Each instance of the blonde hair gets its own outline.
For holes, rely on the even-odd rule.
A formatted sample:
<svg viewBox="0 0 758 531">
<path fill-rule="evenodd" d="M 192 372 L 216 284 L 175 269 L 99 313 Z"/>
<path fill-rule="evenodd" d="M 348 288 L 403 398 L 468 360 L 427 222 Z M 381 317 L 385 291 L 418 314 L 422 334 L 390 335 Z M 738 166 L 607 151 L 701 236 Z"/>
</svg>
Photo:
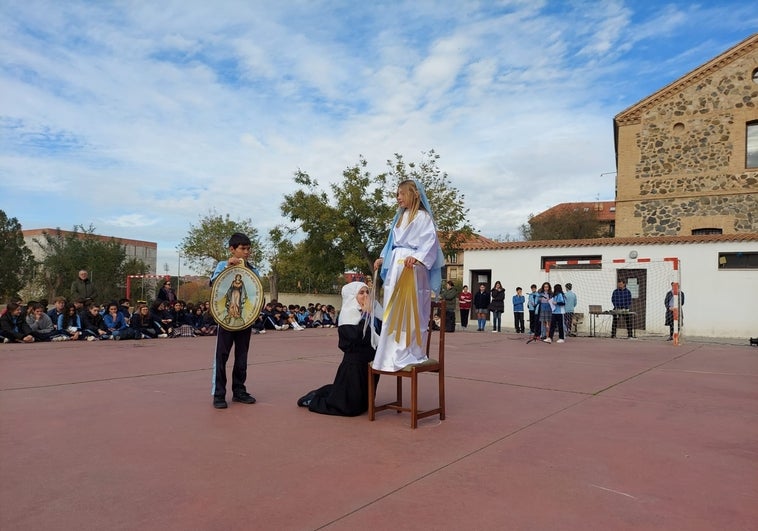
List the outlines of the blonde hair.
<svg viewBox="0 0 758 531">
<path fill-rule="evenodd" d="M 420 194 L 414 180 L 405 180 L 398 184 L 398 192 L 404 191 L 410 195 L 410 206 L 405 209 L 409 212 L 408 220 L 409 225 L 414 220 L 416 215 L 420 209 L 425 210 L 420 198 Z M 400 226 L 404 217 L 401 215 L 398 219 L 396 226 Z"/>
</svg>

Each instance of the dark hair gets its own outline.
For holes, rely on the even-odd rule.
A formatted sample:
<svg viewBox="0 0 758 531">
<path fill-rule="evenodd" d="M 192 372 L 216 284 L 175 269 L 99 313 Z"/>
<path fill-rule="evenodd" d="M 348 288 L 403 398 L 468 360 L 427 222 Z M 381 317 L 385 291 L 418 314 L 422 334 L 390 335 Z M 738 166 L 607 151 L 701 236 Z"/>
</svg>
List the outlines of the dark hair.
<svg viewBox="0 0 758 531">
<path fill-rule="evenodd" d="M 236 248 L 242 245 L 246 246 L 250 246 L 251 244 L 249 237 L 244 234 L 240 233 L 233 233 L 229 239 L 229 247 L 237 249 Z"/>
<path fill-rule="evenodd" d="M 517 287 L 516 290 L 518 291 L 522 291 L 522 288 L 521 287 Z"/>
<path fill-rule="evenodd" d="M 553 287 L 553 293 L 556 294 L 563 293 L 563 290 L 561 284 L 555 284 Z"/>
<path fill-rule="evenodd" d="M 530 289 L 532 288 L 536 289 L 537 287 L 537 285 L 536 284 L 532 284 L 530 287 Z"/>
</svg>

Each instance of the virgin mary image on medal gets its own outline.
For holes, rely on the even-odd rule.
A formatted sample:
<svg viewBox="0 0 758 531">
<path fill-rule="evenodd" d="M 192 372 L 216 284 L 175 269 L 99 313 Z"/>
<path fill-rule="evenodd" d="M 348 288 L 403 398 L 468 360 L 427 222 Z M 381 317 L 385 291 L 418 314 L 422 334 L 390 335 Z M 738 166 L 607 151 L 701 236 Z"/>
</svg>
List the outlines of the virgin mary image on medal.
<svg viewBox="0 0 758 531">
<path fill-rule="evenodd" d="M 233 266 L 225 269 L 214 281 L 211 293 L 211 313 L 213 317 L 220 326 L 231 331 L 240 330 L 252 325 L 260 312 L 263 304 L 263 288 L 257 275 L 251 270 L 243 266 Z"/>
<path fill-rule="evenodd" d="M 242 317 L 244 305 L 247 300 L 247 292 L 241 274 L 236 274 L 227 291 L 225 297 L 225 302 L 226 314 L 224 321 L 226 324 L 235 325 L 244 323 L 244 318 Z"/>
</svg>

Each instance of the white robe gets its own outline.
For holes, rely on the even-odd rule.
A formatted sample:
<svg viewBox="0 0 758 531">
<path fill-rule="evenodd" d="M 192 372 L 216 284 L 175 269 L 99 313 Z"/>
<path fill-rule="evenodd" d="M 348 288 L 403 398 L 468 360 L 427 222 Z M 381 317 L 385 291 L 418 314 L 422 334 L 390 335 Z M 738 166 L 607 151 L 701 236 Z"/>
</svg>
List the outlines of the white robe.
<svg viewBox="0 0 758 531">
<path fill-rule="evenodd" d="M 411 225 L 407 224 L 408 212 L 404 213 L 400 227 L 393 227 L 394 235 L 394 248 L 391 252 L 390 259 L 391 260 L 384 283 L 384 308 L 386 309 L 398 278 L 404 267 L 403 262 L 407 256 L 412 256 L 421 262 L 413 267 L 416 281 L 420 328 L 421 346 L 416 343 L 415 336 L 412 337 L 410 345 L 406 347 L 406 331 L 402 330 L 399 343 L 395 341 L 395 333 L 388 330 L 389 318 L 384 320 L 373 364 L 374 369 L 388 371 L 397 371 L 408 365 L 421 362 L 426 360 L 425 348 L 431 309 L 431 289 L 429 283 L 429 271 L 436 260 L 439 246 L 435 227 L 431 217 L 426 211 L 419 210 Z"/>
</svg>

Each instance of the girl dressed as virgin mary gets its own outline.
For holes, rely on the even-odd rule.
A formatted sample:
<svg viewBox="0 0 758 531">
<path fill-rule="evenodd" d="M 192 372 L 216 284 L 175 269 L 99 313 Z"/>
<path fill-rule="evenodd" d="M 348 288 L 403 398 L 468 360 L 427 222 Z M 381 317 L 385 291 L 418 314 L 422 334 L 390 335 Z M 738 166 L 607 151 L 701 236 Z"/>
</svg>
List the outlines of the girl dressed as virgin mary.
<svg viewBox="0 0 758 531">
<path fill-rule="evenodd" d="M 431 309 L 432 292 L 439 292 L 441 281 L 441 269 L 444 264 L 444 259 L 431 209 L 421 183 L 414 180 L 405 180 L 398 185 L 397 194 L 398 208 L 386 243 L 379 258 L 374 262 L 374 270 L 378 269 L 384 282 L 383 313 L 383 325 L 372 366 L 378 370 L 393 372 L 412 364 L 423 362 L 427 359 L 424 349 Z"/>
</svg>

